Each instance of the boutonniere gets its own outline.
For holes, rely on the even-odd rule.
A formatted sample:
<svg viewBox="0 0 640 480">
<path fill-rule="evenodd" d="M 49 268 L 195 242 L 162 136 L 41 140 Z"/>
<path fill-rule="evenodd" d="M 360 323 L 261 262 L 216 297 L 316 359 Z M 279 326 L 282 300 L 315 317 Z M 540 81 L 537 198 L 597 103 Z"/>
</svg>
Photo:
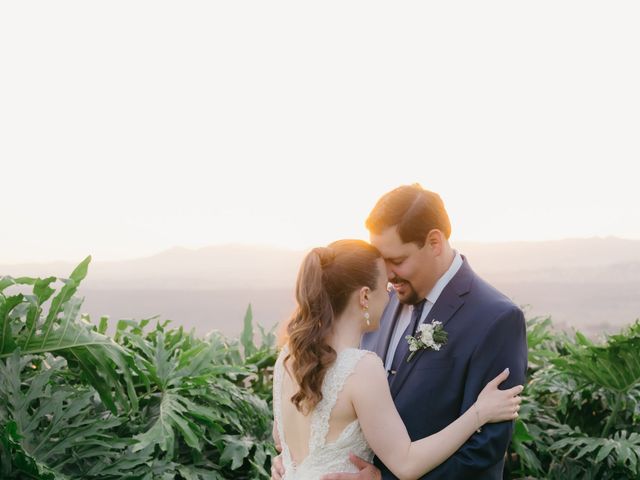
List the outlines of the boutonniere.
<svg viewBox="0 0 640 480">
<path fill-rule="evenodd" d="M 415 336 L 408 335 L 405 337 L 409 344 L 409 349 L 410 353 L 407 359 L 408 363 L 419 349 L 431 349 L 439 351 L 447 342 L 448 333 L 442 328 L 442 322 L 436 321 L 435 319 L 430 323 L 424 323 L 418 327 L 418 331 Z"/>
</svg>

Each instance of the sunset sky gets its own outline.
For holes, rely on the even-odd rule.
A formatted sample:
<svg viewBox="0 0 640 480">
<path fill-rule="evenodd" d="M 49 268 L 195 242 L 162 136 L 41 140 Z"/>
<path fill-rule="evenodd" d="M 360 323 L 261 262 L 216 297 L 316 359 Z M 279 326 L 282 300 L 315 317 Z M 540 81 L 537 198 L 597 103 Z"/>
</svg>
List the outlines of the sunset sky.
<svg viewBox="0 0 640 480">
<path fill-rule="evenodd" d="M 345 237 L 368 238 L 362 222 L 379 196 L 397 185 L 416 182 L 441 194 L 453 222 L 453 240 L 499 241 L 611 236 L 640 239 L 640 31 L 638 2 L 306 2 L 62 2 L 4 2 L 0 7 L 0 186 L 2 197 L 1 263 L 62 260 L 79 261 L 90 253 L 98 261 L 148 256 L 173 246 L 198 247 L 223 243 L 260 244 L 302 249 Z"/>
</svg>

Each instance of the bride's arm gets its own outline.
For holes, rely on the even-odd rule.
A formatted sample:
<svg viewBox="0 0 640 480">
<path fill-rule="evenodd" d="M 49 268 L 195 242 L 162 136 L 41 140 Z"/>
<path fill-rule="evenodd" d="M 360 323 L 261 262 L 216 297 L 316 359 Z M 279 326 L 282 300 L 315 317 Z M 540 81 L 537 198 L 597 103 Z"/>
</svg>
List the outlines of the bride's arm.
<svg viewBox="0 0 640 480">
<path fill-rule="evenodd" d="M 419 478 L 442 463 L 464 444 L 480 425 L 490 419 L 484 418 L 484 412 L 479 412 L 479 418 L 473 406 L 455 421 L 437 433 L 419 440 L 412 442 L 391 397 L 385 370 L 379 358 L 375 355 L 366 355 L 358 364 L 352 380 L 352 402 L 365 437 L 374 452 L 392 473 L 401 480 Z M 513 396 L 520 392 L 514 386 Z M 500 381 L 506 379 L 505 374 Z"/>
</svg>

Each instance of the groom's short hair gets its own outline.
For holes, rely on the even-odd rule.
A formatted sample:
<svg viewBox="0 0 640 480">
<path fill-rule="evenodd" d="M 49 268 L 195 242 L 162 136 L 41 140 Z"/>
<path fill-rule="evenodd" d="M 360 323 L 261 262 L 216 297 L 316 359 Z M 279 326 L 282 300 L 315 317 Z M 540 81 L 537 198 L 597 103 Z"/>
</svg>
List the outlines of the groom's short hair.
<svg viewBox="0 0 640 480">
<path fill-rule="evenodd" d="M 419 183 L 400 186 L 382 196 L 376 204 L 366 220 L 365 225 L 370 232 L 378 234 L 395 225 L 401 240 L 405 243 L 415 242 L 421 249 L 424 244 L 428 233 L 433 229 L 439 229 L 448 240 L 451 233 L 451 224 L 442 200 L 437 193 L 424 189 Z"/>
</svg>

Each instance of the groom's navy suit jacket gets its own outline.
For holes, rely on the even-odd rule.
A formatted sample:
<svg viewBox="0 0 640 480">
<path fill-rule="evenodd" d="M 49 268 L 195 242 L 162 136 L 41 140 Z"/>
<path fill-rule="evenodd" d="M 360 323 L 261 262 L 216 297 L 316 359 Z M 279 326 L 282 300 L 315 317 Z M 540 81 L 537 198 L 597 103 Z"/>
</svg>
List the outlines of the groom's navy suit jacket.
<svg viewBox="0 0 640 480">
<path fill-rule="evenodd" d="M 409 363 L 404 360 L 390 384 L 393 399 L 412 441 L 434 434 L 449 425 L 472 405 L 485 385 L 507 367 L 511 370 L 509 377 L 499 388 L 504 389 L 524 383 L 527 363 L 526 325 L 522 311 L 504 295 L 474 273 L 463 254 L 463 264 L 441 293 L 424 321 L 429 322 L 435 319 L 442 322 L 449 340 L 441 350 L 419 350 Z M 513 421 L 483 425 L 481 433 L 475 433 L 453 456 L 422 478 L 427 480 L 482 479 L 502 480 L 505 452 L 512 436 Z M 376 352 L 384 361 L 401 305 L 393 292 L 377 331 L 368 333 L 362 339 L 361 348 Z M 374 462 L 381 472 L 384 480 L 397 478 L 375 457 Z"/>
</svg>

